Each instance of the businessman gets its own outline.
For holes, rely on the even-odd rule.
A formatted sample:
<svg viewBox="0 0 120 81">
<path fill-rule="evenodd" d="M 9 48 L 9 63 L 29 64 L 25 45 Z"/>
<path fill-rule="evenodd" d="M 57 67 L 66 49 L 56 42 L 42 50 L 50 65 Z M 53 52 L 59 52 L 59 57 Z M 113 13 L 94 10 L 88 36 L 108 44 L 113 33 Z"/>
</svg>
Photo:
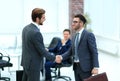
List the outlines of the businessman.
<svg viewBox="0 0 120 81">
<path fill-rule="evenodd" d="M 60 39 L 55 47 L 51 48 L 48 48 L 47 50 L 52 53 L 59 55 L 60 55 L 66 52 L 67 50 L 68 52 L 68 50 L 71 46 L 71 38 L 70 40 L 71 31 L 68 29 L 64 29 L 63 32 L 63 39 Z M 47 61 L 46 59 L 45 68 L 45 72 L 46 70 L 45 75 L 46 81 L 52 81 L 51 74 L 51 69 L 49 68 L 53 68 L 58 64 L 55 62 Z M 64 64 L 69 63 L 68 60 L 68 59 L 61 62 Z"/>
<path fill-rule="evenodd" d="M 70 56 L 74 57 L 73 58 L 73 68 L 75 77 L 75 81 L 82 81 L 86 78 L 90 77 L 93 74 L 98 74 L 99 63 L 98 58 L 98 53 L 96 44 L 96 40 L 94 34 L 84 29 L 84 26 L 86 23 L 87 22 L 84 16 L 80 14 L 78 14 L 74 16 L 72 23 L 72 28 L 76 31 L 75 35 L 72 38 L 72 45 L 71 49 L 67 52 L 63 54 L 61 54 L 63 55 L 58 57 L 61 58 L 63 60 L 67 59 Z"/>
<path fill-rule="evenodd" d="M 24 69 L 23 74 L 22 81 L 39 81 L 40 79 L 40 72 L 43 68 L 43 57 L 45 57 L 50 60 L 53 61 L 58 61 L 56 60 L 55 60 L 55 56 L 54 56 L 50 54 L 48 54 L 50 53 L 46 51 L 43 41 L 43 37 L 40 31 L 39 25 L 43 25 L 43 23 L 45 20 L 45 10 L 40 8 L 36 8 L 32 10 L 32 12 L 31 17 L 33 22 L 23 28 L 22 35 L 22 57 L 21 64 L 23 67 L 23 71 Z"/>
</svg>

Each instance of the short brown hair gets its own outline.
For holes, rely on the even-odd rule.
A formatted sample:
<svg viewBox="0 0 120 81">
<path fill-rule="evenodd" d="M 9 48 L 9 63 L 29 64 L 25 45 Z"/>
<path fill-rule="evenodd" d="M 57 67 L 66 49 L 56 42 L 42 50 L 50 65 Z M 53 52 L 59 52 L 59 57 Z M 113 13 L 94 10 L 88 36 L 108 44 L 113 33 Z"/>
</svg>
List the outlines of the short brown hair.
<svg viewBox="0 0 120 81">
<path fill-rule="evenodd" d="M 77 14 L 73 17 L 78 18 L 79 18 L 85 25 L 87 21 L 85 17 L 81 14 Z"/>
<path fill-rule="evenodd" d="M 32 15 L 31 13 L 32 21 L 35 22 L 37 17 L 40 19 L 41 19 L 42 15 L 45 14 L 45 10 L 40 8 L 36 8 L 32 10 Z"/>
<path fill-rule="evenodd" d="M 63 32 L 67 31 L 67 33 L 68 31 L 70 35 L 71 33 L 70 29 L 64 29 Z"/>
</svg>

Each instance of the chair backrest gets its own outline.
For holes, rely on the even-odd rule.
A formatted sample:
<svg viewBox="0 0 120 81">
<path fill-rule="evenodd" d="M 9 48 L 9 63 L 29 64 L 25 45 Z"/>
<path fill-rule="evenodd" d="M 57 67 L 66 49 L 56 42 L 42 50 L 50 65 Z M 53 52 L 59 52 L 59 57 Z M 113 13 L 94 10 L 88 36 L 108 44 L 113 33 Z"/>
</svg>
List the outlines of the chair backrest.
<svg viewBox="0 0 120 81">
<path fill-rule="evenodd" d="M 67 59 L 68 64 L 72 65 L 73 64 L 72 57 L 72 56 Z"/>
<path fill-rule="evenodd" d="M 58 37 L 54 37 L 51 42 L 49 46 L 48 47 L 48 48 L 52 48 L 56 46 L 59 40 L 60 41 L 62 40 Z"/>
<path fill-rule="evenodd" d="M 68 62 L 64 63 L 61 63 L 56 65 L 57 68 L 65 67 L 69 67 L 72 66 L 72 58 L 71 57 L 66 60 Z"/>
</svg>

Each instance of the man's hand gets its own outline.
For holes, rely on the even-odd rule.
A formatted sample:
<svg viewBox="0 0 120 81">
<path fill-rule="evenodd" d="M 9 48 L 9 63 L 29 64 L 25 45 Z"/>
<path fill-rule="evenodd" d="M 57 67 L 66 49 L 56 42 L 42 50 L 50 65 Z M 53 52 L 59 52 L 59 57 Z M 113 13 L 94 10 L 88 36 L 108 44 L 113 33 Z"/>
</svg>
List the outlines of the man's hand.
<svg viewBox="0 0 120 81">
<path fill-rule="evenodd" d="M 93 68 L 92 71 L 92 75 L 94 75 L 98 74 L 98 68 Z"/>
<path fill-rule="evenodd" d="M 62 59 L 62 56 L 60 55 L 56 55 L 55 63 L 56 62 L 57 63 L 61 63 Z"/>
</svg>

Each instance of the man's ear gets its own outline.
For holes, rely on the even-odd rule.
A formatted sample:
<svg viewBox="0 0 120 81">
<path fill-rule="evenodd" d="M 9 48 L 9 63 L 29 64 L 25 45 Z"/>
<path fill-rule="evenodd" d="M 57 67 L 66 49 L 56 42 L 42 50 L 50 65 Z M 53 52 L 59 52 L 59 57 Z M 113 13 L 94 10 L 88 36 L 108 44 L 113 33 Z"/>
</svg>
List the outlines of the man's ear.
<svg viewBox="0 0 120 81">
<path fill-rule="evenodd" d="M 37 17 L 36 20 L 37 21 L 41 20 Z"/>
</svg>

